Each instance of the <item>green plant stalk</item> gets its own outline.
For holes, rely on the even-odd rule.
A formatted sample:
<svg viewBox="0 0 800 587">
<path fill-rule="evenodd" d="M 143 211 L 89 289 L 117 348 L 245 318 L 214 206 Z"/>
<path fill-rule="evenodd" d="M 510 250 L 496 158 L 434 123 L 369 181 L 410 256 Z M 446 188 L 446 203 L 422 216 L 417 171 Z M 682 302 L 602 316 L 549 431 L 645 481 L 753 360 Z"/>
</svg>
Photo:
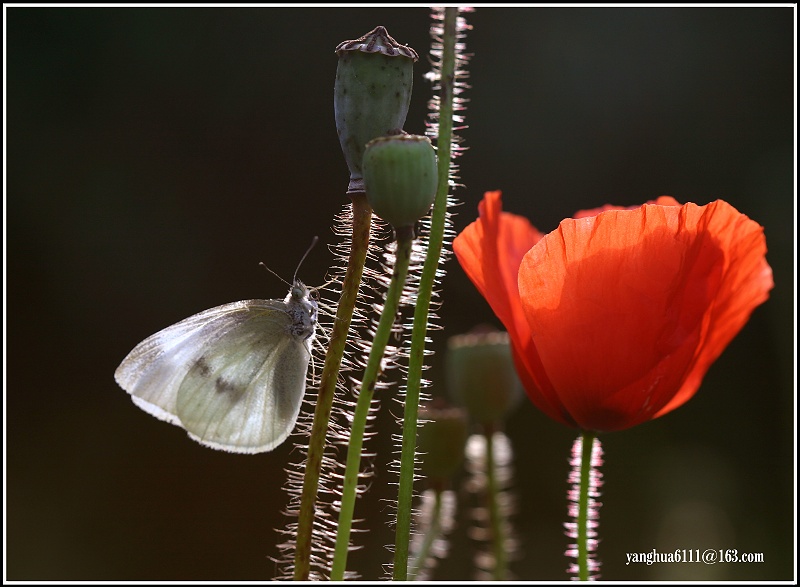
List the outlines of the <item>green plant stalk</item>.
<svg viewBox="0 0 800 587">
<path fill-rule="evenodd" d="M 394 580 L 407 580 L 407 575 L 416 446 L 416 440 L 421 379 L 430 305 L 434 283 L 443 244 L 449 186 L 453 124 L 453 95 L 455 83 L 455 64 L 456 20 L 458 16 L 458 7 L 447 7 L 445 11 L 440 89 L 439 134 L 437 142 L 438 170 L 438 186 L 432 214 L 428 247 L 420 282 L 413 323 L 405 404 L 398 498 L 393 575 Z"/>
<path fill-rule="evenodd" d="M 498 581 L 505 581 L 507 566 L 505 543 L 505 537 L 503 531 L 503 524 L 498 501 L 498 487 L 494 454 L 494 438 L 495 428 L 492 424 L 484 427 L 484 433 L 486 441 L 486 454 L 487 496 L 490 519 L 492 540 L 492 549 L 494 557 L 494 568 L 492 572 L 493 580 Z"/>
<path fill-rule="evenodd" d="M 590 475 L 592 467 L 592 456 L 594 444 L 595 434 L 589 431 L 582 431 L 582 445 L 580 485 L 577 520 L 578 576 L 579 581 L 589 581 L 588 538 L 588 532 Z"/>
<path fill-rule="evenodd" d="M 372 212 L 365 193 L 351 193 L 353 221 L 352 243 L 341 294 L 321 377 L 308 451 L 298 521 L 295 552 L 294 580 L 309 581 L 313 525 L 322 459 L 326 437 L 337 380 L 368 250 L 372 216 Z"/>
<path fill-rule="evenodd" d="M 360 469 L 363 439 L 376 382 L 380 373 L 381 362 L 392 331 L 409 267 L 413 236 L 413 229 L 408 227 L 397 229 L 397 240 L 396 257 L 393 273 L 365 369 L 353 419 L 348 449 L 342 497 L 331 577 L 332 581 L 343 581 L 346 567 L 350 535 L 357 490 L 358 476 Z"/>
<path fill-rule="evenodd" d="M 431 515 L 430 527 L 424 538 L 420 551 L 416 553 L 415 558 L 410 565 L 411 569 L 408 573 L 408 581 L 415 581 L 417 575 L 428 558 L 433 543 L 441 532 L 440 527 L 442 496 L 442 488 L 437 486 L 434 490 L 435 497 L 434 506 Z"/>
</svg>

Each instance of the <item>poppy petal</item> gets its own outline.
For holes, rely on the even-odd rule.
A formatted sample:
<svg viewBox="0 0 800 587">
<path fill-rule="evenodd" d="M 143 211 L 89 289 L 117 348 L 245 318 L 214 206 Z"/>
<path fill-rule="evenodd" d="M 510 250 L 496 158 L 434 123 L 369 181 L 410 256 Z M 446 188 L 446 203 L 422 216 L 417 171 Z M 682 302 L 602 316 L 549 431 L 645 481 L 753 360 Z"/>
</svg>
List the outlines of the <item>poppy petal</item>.
<svg viewBox="0 0 800 587">
<path fill-rule="evenodd" d="M 479 218 L 464 229 L 453 241 L 453 249 L 462 267 L 508 331 L 511 339 L 520 342 L 529 339 L 528 323 L 519 310 L 519 295 L 517 285 L 517 276 L 521 260 L 530 248 L 542 238 L 542 234 L 524 217 L 502 212 L 501 191 L 487 192 L 479 205 Z"/>
<path fill-rule="evenodd" d="M 526 252 L 544 236 L 524 217 L 502 211 L 501 191 L 487 192 L 479 205 L 479 218 L 464 229 L 453 241 L 453 249 L 462 268 L 489 304 L 509 333 L 515 364 L 524 387 L 533 403 L 552 418 L 570 426 L 576 425 L 560 405 L 548 381 L 543 376 L 543 370 L 530 334 L 529 327 L 520 304 L 517 278 L 521 261 Z"/>
<path fill-rule="evenodd" d="M 601 207 L 592 209 L 578 211 L 573 217 L 576 219 L 595 216 L 603 212 L 611 210 L 635 210 L 641 206 L 624 207 L 608 204 Z M 654 201 L 648 201 L 647 204 L 656 204 L 666 206 L 682 206 L 679 202 L 670 196 L 661 196 Z"/>
<path fill-rule="evenodd" d="M 726 261 L 723 246 L 699 220 L 705 208 L 689 204 L 682 206 L 645 205 L 636 210 L 608 211 L 593 217 L 563 220 L 558 229 L 545 237 L 523 257 L 519 277 L 521 299 L 543 367 L 565 409 L 581 427 L 597 431 L 623 429 L 652 418 L 669 403 L 695 366 L 696 351 L 710 330 L 709 312 L 722 285 Z"/>
<path fill-rule="evenodd" d="M 756 307 L 765 301 L 774 285 L 772 271 L 766 260 L 766 240 L 761 226 L 741 213 L 724 201 L 719 200 L 708 205 L 704 220 L 706 230 L 715 235 L 725 253 L 725 262 L 719 292 L 709 313 L 709 325 L 705 339 L 702 343 L 694 365 L 684 384 L 672 400 L 655 415 L 657 417 L 669 412 L 683 404 L 694 395 L 710 365 L 717 359 L 724 349 L 743 327 Z"/>
</svg>

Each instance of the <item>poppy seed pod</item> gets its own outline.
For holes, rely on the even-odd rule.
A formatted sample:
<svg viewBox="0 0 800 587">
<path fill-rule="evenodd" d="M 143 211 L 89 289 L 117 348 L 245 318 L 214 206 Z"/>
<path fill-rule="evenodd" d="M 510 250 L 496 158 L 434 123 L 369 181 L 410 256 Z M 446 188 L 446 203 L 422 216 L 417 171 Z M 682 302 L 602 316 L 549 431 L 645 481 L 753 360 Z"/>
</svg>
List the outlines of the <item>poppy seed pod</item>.
<svg viewBox="0 0 800 587">
<path fill-rule="evenodd" d="M 375 213 L 395 228 L 411 227 L 430 210 L 436 194 L 438 172 L 435 152 L 429 139 L 423 136 L 413 135 L 400 135 L 378 138 L 368 143 L 363 159 L 364 183 L 368 199 Z"/>
<path fill-rule="evenodd" d="M 504 332 L 493 331 L 489 332 L 478 332 L 454 336 L 449 339 L 446 357 L 446 371 L 448 387 L 451 395 L 465 406 L 473 421 L 485 424 L 500 422 L 517 403 L 523 394 L 523 388 L 514 367 L 508 333 Z"/>
<path fill-rule="evenodd" d="M 439 407 L 432 406 L 420 408 L 419 419 L 425 421 L 419 429 L 419 435 L 418 448 L 421 455 L 421 472 L 434 484 L 445 482 L 454 475 L 463 460 L 467 436 L 467 419 L 465 411 L 461 408 L 455 407 Z"/>
<path fill-rule="evenodd" d="M 335 50 L 339 58 L 334 91 L 334 106 L 337 131 L 350 174 L 348 193 L 363 192 L 362 159 L 365 147 L 370 140 L 383 135 L 401 133 L 406 119 L 411 97 L 413 78 L 413 64 L 419 57 L 412 48 L 397 43 L 381 25 L 362 37 L 339 44 Z"/>
</svg>

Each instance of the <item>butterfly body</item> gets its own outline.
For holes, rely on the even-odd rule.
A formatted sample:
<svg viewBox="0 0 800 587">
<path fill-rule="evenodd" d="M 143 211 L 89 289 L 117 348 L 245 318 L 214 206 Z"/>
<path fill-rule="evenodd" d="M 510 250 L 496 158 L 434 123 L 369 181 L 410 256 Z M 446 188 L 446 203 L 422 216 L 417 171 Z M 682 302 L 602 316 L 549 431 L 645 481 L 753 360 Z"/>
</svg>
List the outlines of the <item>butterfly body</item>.
<svg viewBox="0 0 800 587">
<path fill-rule="evenodd" d="M 153 416 L 186 429 L 190 437 L 209 447 L 239 453 L 258 453 L 272 450 L 284 441 L 291 432 L 297 419 L 305 390 L 306 377 L 317 320 L 318 305 L 314 295 L 302 282 L 296 279 L 285 300 L 248 300 L 227 304 L 206 310 L 162 330 L 137 345 L 114 372 L 117 383 L 130 394 L 135 404 Z"/>
</svg>

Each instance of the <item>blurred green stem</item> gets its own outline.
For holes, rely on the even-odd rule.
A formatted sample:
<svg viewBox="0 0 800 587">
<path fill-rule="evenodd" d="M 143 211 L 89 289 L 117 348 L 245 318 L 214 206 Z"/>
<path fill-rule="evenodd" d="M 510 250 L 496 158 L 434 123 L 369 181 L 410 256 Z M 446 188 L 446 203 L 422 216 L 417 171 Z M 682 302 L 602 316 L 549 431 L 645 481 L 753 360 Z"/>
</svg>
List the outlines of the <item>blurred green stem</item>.
<svg viewBox="0 0 800 587">
<path fill-rule="evenodd" d="M 431 514 L 431 518 L 419 552 L 414 553 L 414 557 L 409 566 L 408 577 L 408 581 L 414 581 L 428 558 L 433 543 L 439 536 L 441 532 L 441 515 L 442 497 L 443 489 L 438 485 L 433 488 L 434 494 L 434 505 Z"/>
<path fill-rule="evenodd" d="M 445 11 L 440 85 L 439 128 L 437 143 L 438 169 L 438 186 L 432 214 L 427 254 L 421 275 L 416 308 L 414 315 L 405 403 L 398 498 L 393 576 L 394 580 L 406 580 L 407 576 L 417 430 L 418 413 L 425 343 L 432 292 L 443 244 L 449 186 L 453 124 L 453 98 L 455 82 L 455 63 L 456 25 L 459 8 L 449 6 Z"/>
<path fill-rule="evenodd" d="M 318 487 L 325 442 L 337 380 L 368 250 L 372 215 L 372 211 L 365 193 L 350 193 L 352 201 L 353 227 L 351 249 L 340 298 L 321 377 L 309 446 L 299 514 L 296 540 L 294 580 L 309 581 L 313 525 Z"/>
<path fill-rule="evenodd" d="M 507 562 L 503 522 L 498 501 L 499 490 L 496 469 L 494 446 L 494 438 L 496 427 L 491 424 L 486 424 L 484 428 L 486 457 L 487 497 L 491 528 L 492 544 L 492 549 L 494 557 L 494 567 L 491 578 L 495 581 L 504 581 L 506 576 Z"/>
<path fill-rule="evenodd" d="M 413 238 L 413 227 L 405 227 L 396 230 L 397 241 L 396 256 L 393 273 L 368 359 L 359 393 L 351 429 L 338 525 L 331 580 L 342 581 L 346 567 L 350 535 L 355 504 L 364 434 L 376 383 L 381 371 L 380 367 L 397 313 L 402 292 L 408 272 Z"/>
</svg>

